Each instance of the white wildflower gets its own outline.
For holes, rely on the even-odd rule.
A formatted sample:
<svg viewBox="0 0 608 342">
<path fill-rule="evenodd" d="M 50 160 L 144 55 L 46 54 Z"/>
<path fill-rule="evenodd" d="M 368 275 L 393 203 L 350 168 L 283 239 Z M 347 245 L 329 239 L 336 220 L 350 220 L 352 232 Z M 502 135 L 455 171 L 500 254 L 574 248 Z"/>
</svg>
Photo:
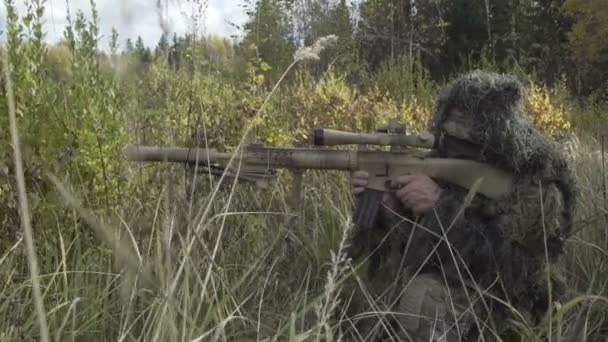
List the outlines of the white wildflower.
<svg viewBox="0 0 608 342">
<path fill-rule="evenodd" d="M 312 46 L 305 46 L 297 50 L 294 56 L 294 61 L 307 60 L 319 60 L 320 58 L 319 56 L 322 52 L 324 50 L 337 42 L 338 38 L 336 35 L 330 35 L 323 37 L 319 38 Z"/>
</svg>

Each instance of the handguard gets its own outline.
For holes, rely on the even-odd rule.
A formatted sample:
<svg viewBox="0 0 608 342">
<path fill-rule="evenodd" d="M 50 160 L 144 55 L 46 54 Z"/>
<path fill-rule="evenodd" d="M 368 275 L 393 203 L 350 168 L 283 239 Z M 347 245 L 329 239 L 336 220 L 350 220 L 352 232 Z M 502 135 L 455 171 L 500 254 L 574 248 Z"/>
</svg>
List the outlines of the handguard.
<svg viewBox="0 0 608 342">
<path fill-rule="evenodd" d="M 376 190 L 367 188 L 361 193 L 357 195 L 357 201 L 355 211 L 353 215 L 353 220 L 356 225 L 364 229 L 372 229 L 376 224 L 383 197 L 383 191 Z"/>
</svg>

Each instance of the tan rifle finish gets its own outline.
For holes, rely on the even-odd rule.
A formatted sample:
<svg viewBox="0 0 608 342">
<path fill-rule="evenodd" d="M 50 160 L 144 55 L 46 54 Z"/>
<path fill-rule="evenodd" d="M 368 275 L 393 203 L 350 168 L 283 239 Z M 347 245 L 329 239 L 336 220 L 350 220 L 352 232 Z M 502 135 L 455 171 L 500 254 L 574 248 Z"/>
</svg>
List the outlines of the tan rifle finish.
<svg viewBox="0 0 608 342">
<path fill-rule="evenodd" d="M 394 191 L 395 188 L 391 186 L 398 177 L 404 175 L 424 175 L 469 189 L 481 178 L 477 192 L 491 199 L 497 199 L 509 193 L 512 189 L 513 179 L 511 175 L 489 165 L 469 160 L 436 158 L 426 158 L 410 151 L 358 151 L 321 148 L 269 147 L 257 145 L 249 145 L 241 150 L 241 154 L 234 156 L 231 165 L 227 165 L 233 153 L 219 152 L 213 149 L 174 147 L 159 147 L 130 145 L 125 149 L 127 160 L 140 161 L 175 162 L 179 163 L 198 164 L 203 167 L 215 166 L 228 169 L 229 175 L 251 181 L 263 185 L 271 179 L 271 171 L 277 169 L 303 170 L 307 169 L 355 171 L 360 170 L 368 171 L 369 177 L 368 189 L 381 191 Z"/>
</svg>

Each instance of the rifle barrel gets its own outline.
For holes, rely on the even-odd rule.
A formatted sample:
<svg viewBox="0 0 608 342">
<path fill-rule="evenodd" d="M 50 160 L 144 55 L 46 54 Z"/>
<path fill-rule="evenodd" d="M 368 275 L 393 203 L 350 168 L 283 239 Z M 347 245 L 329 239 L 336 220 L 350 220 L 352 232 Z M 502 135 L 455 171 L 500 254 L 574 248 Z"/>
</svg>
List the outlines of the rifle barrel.
<svg viewBox="0 0 608 342">
<path fill-rule="evenodd" d="M 195 148 L 173 147 L 143 146 L 130 145 L 125 148 L 125 153 L 127 160 L 136 161 L 145 161 L 150 162 L 154 161 L 163 162 L 192 163 L 208 164 L 208 162 L 215 162 L 227 160 L 231 157 L 229 153 L 221 153 L 214 149 Z"/>
</svg>

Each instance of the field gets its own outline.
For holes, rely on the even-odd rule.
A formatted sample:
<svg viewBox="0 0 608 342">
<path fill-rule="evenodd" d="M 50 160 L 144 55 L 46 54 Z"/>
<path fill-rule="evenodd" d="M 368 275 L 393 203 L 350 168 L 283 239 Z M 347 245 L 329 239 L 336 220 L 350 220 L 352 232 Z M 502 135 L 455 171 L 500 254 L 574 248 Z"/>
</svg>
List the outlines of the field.
<svg viewBox="0 0 608 342">
<path fill-rule="evenodd" d="M 347 173 L 306 171 L 299 197 L 294 196 L 296 184 L 291 173 L 281 173 L 277 184 L 265 189 L 208 176 L 183 165 L 135 163 L 124 159 L 123 149 L 127 144 L 209 146 L 228 151 L 258 140 L 273 145 L 309 145 L 311 128 L 320 127 L 370 132 L 396 116 L 413 131 L 426 128 L 436 95 L 445 83 L 433 79 L 417 59 L 401 58 L 367 75 L 366 85 L 355 84 L 346 73 L 328 67 L 318 73 L 318 64 L 327 59 L 335 40 L 332 35 L 300 49 L 279 72 L 260 59 L 244 57 L 231 41 L 215 37 L 191 41 L 180 50 L 118 52 L 119 33 L 113 32 L 109 49 L 99 46 L 98 18 L 75 14 L 66 28 L 64 43 L 46 45 L 40 19 L 41 2 L 31 1 L 30 16 L 18 17 L 6 0 L 9 15 L 2 57 L 2 86 L 0 134 L 0 341 L 159 341 L 342 340 L 342 333 L 352 328 L 342 312 L 345 291 L 356 279 L 357 271 L 344 254 L 353 202 Z M 575 168 L 580 192 L 574 237 L 568 241 L 565 259 L 570 300 L 561 304 L 540 327 L 530 328 L 522 322 L 512 322 L 520 341 L 605 341 L 608 337 L 608 207 L 604 156 L 608 132 L 602 132 L 608 106 L 601 96 L 581 98 L 571 93 L 564 80 L 548 84 L 521 70 L 512 69 L 531 91 L 526 106 L 538 128 L 561 142 Z M 503 67 L 482 62 L 472 66 L 495 71 Z"/>
</svg>

